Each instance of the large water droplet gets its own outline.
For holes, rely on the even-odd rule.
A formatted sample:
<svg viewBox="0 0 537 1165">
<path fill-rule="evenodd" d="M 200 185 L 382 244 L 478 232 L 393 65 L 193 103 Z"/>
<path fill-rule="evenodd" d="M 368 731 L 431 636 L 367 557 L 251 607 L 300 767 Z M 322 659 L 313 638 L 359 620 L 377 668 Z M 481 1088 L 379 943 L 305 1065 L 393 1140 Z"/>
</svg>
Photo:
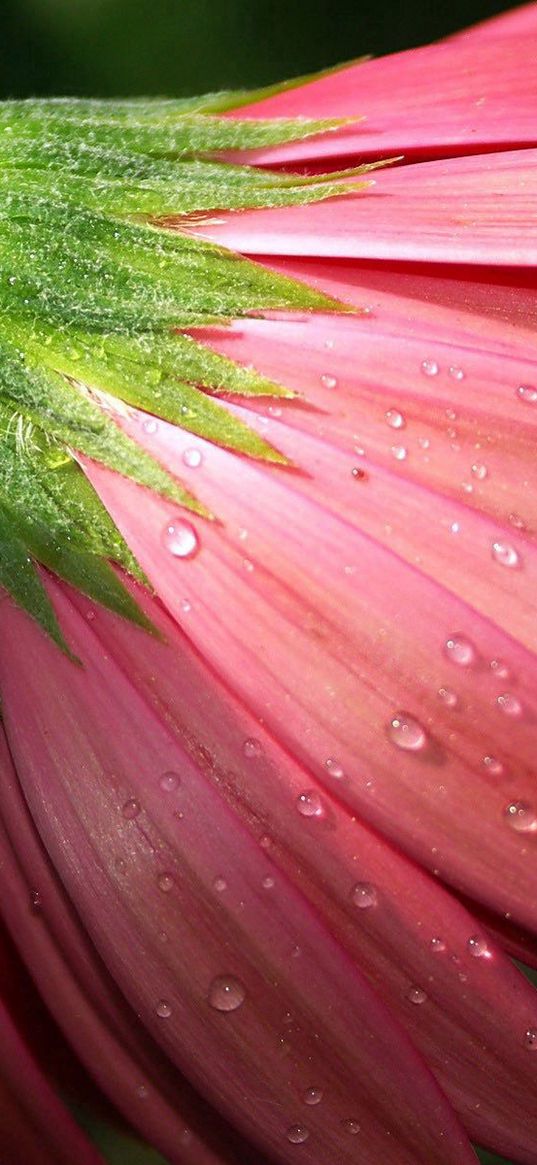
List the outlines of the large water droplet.
<svg viewBox="0 0 537 1165">
<path fill-rule="evenodd" d="M 305 817 L 314 817 L 319 818 L 323 816 L 324 812 L 324 808 L 322 800 L 319 794 L 316 790 L 307 790 L 299 794 L 296 803 L 297 808 L 300 814 Z"/>
<path fill-rule="evenodd" d="M 416 718 L 405 712 L 398 712 L 391 720 L 389 726 L 389 736 L 392 742 L 399 748 L 408 751 L 419 751 L 423 749 L 427 742 L 427 737 L 424 728 Z"/>
<path fill-rule="evenodd" d="M 406 423 L 404 415 L 396 409 L 389 409 L 385 414 L 385 420 L 390 427 L 398 430 L 405 427 Z"/>
<path fill-rule="evenodd" d="M 161 776 L 159 782 L 160 788 L 165 792 L 172 792 L 180 785 L 180 779 L 178 775 L 172 771 L 168 771 Z"/>
<path fill-rule="evenodd" d="M 287 1131 L 287 1140 L 293 1144 L 302 1144 L 309 1138 L 309 1131 L 305 1126 L 299 1125 L 292 1125 Z"/>
<path fill-rule="evenodd" d="M 438 375 L 439 371 L 439 366 L 435 359 L 424 359 L 421 364 L 421 370 L 424 375 L 432 377 Z"/>
<path fill-rule="evenodd" d="M 533 405 L 537 405 L 537 387 L 527 384 L 520 384 L 516 390 L 516 395 L 519 400 L 526 404 Z"/>
<path fill-rule="evenodd" d="M 511 569 L 519 567 L 521 564 L 520 555 L 514 546 L 502 540 L 495 540 L 492 545 L 491 551 L 494 561 L 503 566 Z"/>
<path fill-rule="evenodd" d="M 357 882 L 354 886 L 351 892 L 351 901 L 360 909 L 366 909 L 375 906 L 378 900 L 377 890 L 374 885 L 368 882 Z"/>
<path fill-rule="evenodd" d="M 196 531 L 191 523 L 181 518 L 177 518 L 169 522 L 164 530 L 162 539 L 165 547 L 174 557 L 185 559 L 191 558 L 199 551 L 199 539 Z"/>
<path fill-rule="evenodd" d="M 159 1018 L 165 1019 L 170 1017 L 172 1013 L 172 1009 L 168 1001 L 164 1000 L 160 1000 L 156 1005 L 155 1009 L 156 1013 Z"/>
<path fill-rule="evenodd" d="M 514 831 L 522 833 L 537 831 L 537 813 L 533 805 L 524 801 L 516 801 L 509 804 L 505 810 L 505 816 L 508 824 Z"/>
<path fill-rule="evenodd" d="M 306 1090 L 304 1097 L 304 1103 L 310 1106 L 315 1106 L 321 1102 L 323 1098 L 323 1090 L 318 1087 L 311 1087 Z"/>
<path fill-rule="evenodd" d="M 229 1012 L 237 1010 L 243 1003 L 246 997 L 246 990 L 242 982 L 236 977 L 229 975 L 221 975 L 214 978 L 210 986 L 208 998 L 210 1005 L 215 1009 L 222 1012 Z"/>
<path fill-rule="evenodd" d="M 476 663 L 477 655 L 476 651 L 470 640 L 459 634 L 449 636 L 445 642 L 444 651 L 448 659 L 456 665 L 464 667 L 469 667 Z"/>
<path fill-rule="evenodd" d="M 201 451 L 198 449 L 193 447 L 185 450 L 182 455 L 182 459 L 185 465 L 190 468 L 196 468 L 200 466 L 203 459 Z"/>
<path fill-rule="evenodd" d="M 141 810 L 140 802 L 134 798 L 130 798 L 123 804 L 122 811 L 123 817 L 128 820 L 132 820 L 140 814 Z"/>
</svg>

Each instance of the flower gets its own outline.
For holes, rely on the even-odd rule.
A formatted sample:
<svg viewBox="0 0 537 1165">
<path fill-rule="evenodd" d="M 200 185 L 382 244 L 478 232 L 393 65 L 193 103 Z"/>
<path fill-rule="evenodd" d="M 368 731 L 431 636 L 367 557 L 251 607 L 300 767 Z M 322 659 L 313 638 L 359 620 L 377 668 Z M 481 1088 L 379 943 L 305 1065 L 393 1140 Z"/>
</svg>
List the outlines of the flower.
<svg viewBox="0 0 537 1165">
<path fill-rule="evenodd" d="M 208 213 L 214 201 L 173 219 L 169 193 L 161 218 L 192 266 L 207 255 L 206 292 L 182 320 L 184 421 L 146 387 L 115 392 L 88 340 L 93 372 L 78 375 L 64 344 L 61 371 L 89 386 L 116 418 L 115 445 L 103 445 L 87 400 L 53 436 L 71 448 L 156 594 L 129 579 L 119 600 L 116 575 L 82 574 L 80 549 L 31 551 L 68 582 L 46 576 L 46 589 L 73 659 L 10 601 L 1 602 L 0 688 L 4 707 L 1 860 L 10 891 L 1 913 L 47 1005 L 90 1072 L 128 1120 L 171 1161 L 219 1165 L 267 1160 L 458 1165 L 475 1160 L 469 1139 L 530 1165 L 536 1154 L 537 1003 L 534 989 L 508 956 L 536 966 L 535 577 L 537 372 L 533 337 L 537 120 L 533 75 L 537 7 L 531 6 L 439 45 L 350 67 L 240 107 L 241 127 L 253 122 L 251 162 L 270 169 L 239 180 L 271 184 L 273 206 Z M 333 125 L 325 135 L 261 146 L 254 135 L 274 116 Z M 234 311 L 218 310 L 219 280 L 230 281 L 228 258 L 201 250 L 203 239 L 259 260 L 256 269 L 236 264 Z M 294 202 L 319 187 L 312 205 L 284 205 L 285 181 L 269 167 L 307 171 Z M 232 360 L 242 399 L 193 396 L 192 383 L 229 390 Z M 95 507 L 95 525 L 110 555 L 135 570 Z M 113 331 L 101 340 L 116 373 L 131 357 Z M 371 177 L 340 168 L 405 155 Z M 149 237 L 132 230 L 130 240 L 153 276 Z M 232 110 L 216 148 L 235 150 Z M 42 905 L 38 920 L 26 910 L 29 887 L 38 887 Z M 153 357 L 146 335 L 134 376 Z M 247 313 L 225 328 L 207 316 Z M 203 375 L 187 373 L 203 342 Z M 171 241 L 154 260 L 170 265 Z"/>
</svg>

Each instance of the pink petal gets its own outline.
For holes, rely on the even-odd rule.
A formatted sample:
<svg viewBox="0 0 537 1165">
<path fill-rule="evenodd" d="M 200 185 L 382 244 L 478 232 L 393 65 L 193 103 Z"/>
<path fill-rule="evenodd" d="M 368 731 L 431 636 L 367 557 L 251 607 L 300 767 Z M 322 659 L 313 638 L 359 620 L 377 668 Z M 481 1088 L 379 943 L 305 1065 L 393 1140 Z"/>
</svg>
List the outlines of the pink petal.
<svg viewBox="0 0 537 1165">
<path fill-rule="evenodd" d="M 286 255 L 402 261 L 487 264 L 491 265 L 533 267 L 537 261 L 537 151 L 531 149 L 435 161 L 377 172 L 374 185 L 365 193 L 343 197 L 311 206 L 237 212 L 192 227 L 196 234 L 249 255 Z"/>
<path fill-rule="evenodd" d="M 5 602 L 0 608 L 4 647 L 0 667 L 7 731 L 30 809 L 45 845 L 101 956 L 149 1031 L 198 1088 L 247 1135 L 282 1163 L 294 1161 L 299 1137 L 304 1161 L 355 1161 L 356 1143 L 346 1122 L 357 1120 L 361 1127 L 360 1150 L 364 1165 L 443 1162 L 461 1165 L 474 1157 L 446 1102 L 405 1035 L 291 881 L 281 874 L 281 894 L 268 895 L 262 884 L 271 871 L 271 862 L 212 782 L 97 641 L 85 619 L 57 591 L 56 606 L 73 649 L 84 659 L 84 669 L 76 668 L 36 630 L 30 620 Z M 178 819 L 159 784 L 170 771 L 181 776 Z M 235 906 L 224 904 L 214 882 L 223 872 L 234 877 Z M 294 1017 L 292 1052 L 282 1060 L 282 1025 L 287 1011 Z M 327 1098 L 323 1106 L 304 1106 L 304 1096 L 321 1081 Z M 299 962 L 289 957 L 297 943 L 303 951 Z"/>
<path fill-rule="evenodd" d="M 521 38 L 529 38 L 537 36 L 537 5 L 533 2 L 509 10 L 453 35 L 450 39 L 481 41 L 487 39 L 499 41 L 512 37 Z"/>
</svg>

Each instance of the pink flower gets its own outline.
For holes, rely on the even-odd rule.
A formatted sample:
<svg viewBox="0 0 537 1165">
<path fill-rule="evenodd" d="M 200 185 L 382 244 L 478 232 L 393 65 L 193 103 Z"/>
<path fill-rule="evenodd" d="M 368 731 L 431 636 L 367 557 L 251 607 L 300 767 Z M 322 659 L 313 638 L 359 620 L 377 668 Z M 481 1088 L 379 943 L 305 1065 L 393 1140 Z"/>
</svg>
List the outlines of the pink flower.
<svg viewBox="0 0 537 1165">
<path fill-rule="evenodd" d="M 3 715 L 1 859 L 8 891 L 1 913 L 47 1005 L 92 1075 L 129 1121 L 174 1164 L 231 1165 L 257 1161 L 397 1165 L 462 1165 L 475 1159 L 470 1139 L 529 1165 L 537 1156 L 537 1002 L 534 989 L 508 956 L 537 966 L 536 608 L 537 604 L 537 366 L 532 325 L 536 317 L 537 101 L 534 78 L 537 7 L 531 6 L 438 45 L 356 65 L 251 105 L 248 116 L 365 117 L 323 137 L 251 153 L 256 164 L 320 171 L 404 154 L 404 163 L 380 170 L 366 191 L 310 206 L 247 211 L 174 224 L 260 260 L 355 307 L 354 313 L 270 314 L 202 332 L 206 344 L 297 392 L 295 398 L 223 404 L 285 455 L 287 464 L 256 462 L 132 409 L 121 427 L 191 489 L 217 520 L 197 518 L 91 461 L 84 467 L 156 592 L 128 585 L 163 637 L 150 636 L 49 577 L 47 585 L 78 668 L 10 601 L 0 604 Z M 27 910 L 28 888 L 38 887 L 43 906 L 38 920 Z"/>
</svg>

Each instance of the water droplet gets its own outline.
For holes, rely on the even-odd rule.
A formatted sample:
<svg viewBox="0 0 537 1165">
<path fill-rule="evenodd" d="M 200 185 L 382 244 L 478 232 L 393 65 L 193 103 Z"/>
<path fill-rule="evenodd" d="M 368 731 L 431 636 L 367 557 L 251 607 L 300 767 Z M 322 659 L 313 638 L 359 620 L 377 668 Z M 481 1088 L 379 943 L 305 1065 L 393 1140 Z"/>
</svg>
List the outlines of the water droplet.
<svg viewBox="0 0 537 1165">
<path fill-rule="evenodd" d="M 451 408 L 449 408 L 445 410 L 445 412 L 446 418 L 451 421 L 455 421 L 457 418 L 457 413 Z"/>
<path fill-rule="evenodd" d="M 161 776 L 159 782 L 160 788 L 165 792 L 172 792 L 180 785 L 180 779 L 178 775 L 172 771 L 168 771 Z"/>
<path fill-rule="evenodd" d="M 399 748 L 409 751 L 419 751 L 423 749 L 427 742 L 427 738 L 425 730 L 418 720 L 405 712 L 399 712 L 391 719 L 389 727 L 389 736 L 393 743 Z"/>
<path fill-rule="evenodd" d="M 506 664 L 501 659 L 492 659 L 489 664 L 491 672 L 498 678 L 503 679 L 507 679 L 511 676 L 509 670 Z"/>
<path fill-rule="evenodd" d="M 275 884 L 275 879 L 271 876 L 266 876 L 262 881 L 262 887 L 267 890 L 273 888 Z"/>
<path fill-rule="evenodd" d="M 149 1094 L 148 1089 L 146 1085 L 141 1084 L 136 1088 L 136 1093 L 139 1099 L 143 1100 L 147 1099 Z"/>
<path fill-rule="evenodd" d="M 221 876 L 217 876 L 213 882 L 213 887 L 217 893 L 222 893 L 226 891 L 227 887 L 227 883 L 225 879 Z"/>
<path fill-rule="evenodd" d="M 406 447 L 399 445 L 395 445 L 391 447 L 391 452 L 394 458 L 398 461 L 402 461 L 406 459 L 408 454 L 408 451 Z"/>
<path fill-rule="evenodd" d="M 430 944 L 431 950 L 435 953 L 440 953 L 445 952 L 446 948 L 446 944 L 442 938 L 436 936 L 431 939 Z"/>
<path fill-rule="evenodd" d="M 8 277 L 8 283 L 12 286 L 16 284 L 16 276 L 12 275 Z"/>
<path fill-rule="evenodd" d="M 356 480 L 363 481 L 367 479 L 367 475 L 366 471 L 361 468 L 357 467 L 353 467 L 351 470 L 352 477 Z"/>
<path fill-rule="evenodd" d="M 174 878 L 172 874 L 168 872 L 162 872 L 157 877 L 157 884 L 159 889 L 164 893 L 169 893 L 172 889 L 174 885 Z"/>
<path fill-rule="evenodd" d="M 192 558 L 199 549 L 199 538 L 191 523 L 181 518 L 177 518 L 166 525 L 163 535 L 163 543 L 166 549 L 175 557 L 183 559 Z"/>
<path fill-rule="evenodd" d="M 194 447 L 187 449 L 183 452 L 182 459 L 185 465 L 190 468 L 197 468 L 201 465 L 203 458 L 201 451 L 198 449 Z"/>
<path fill-rule="evenodd" d="M 449 367 L 448 374 L 451 378 L 457 381 L 461 381 L 465 377 L 465 373 L 463 369 L 459 366 L 453 365 Z"/>
<path fill-rule="evenodd" d="M 342 1127 L 344 1131 L 351 1135 L 357 1135 L 360 1131 L 360 1125 L 356 1120 L 352 1119 L 346 1119 L 341 1122 Z"/>
<path fill-rule="evenodd" d="M 537 405 L 537 388 L 531 385 L 525 384 L 520 384 L 516 390 L 516 395 L 519 400 L 526 404 L 533 405 Z"/>
<path fill-rule="evenodd" d="M 458 703 L 458 698 L 455 692 L 450 689 L 442 687 L 438 691 L 438 698 L 448 707 L 455 708 Z"/>
<path fill-rule="evenodd" d="M 149 418 L 142 423 L 142 428 L 147 435 L 152 435 L 156 433 L 158 429 L 158 421 L 153 418 Z"/>
<path fill-rule="evenodd" d="M 503 713 L 512 718 L 521 718 L 523 714 L 523 707 L 521 702 L 517 696 L 512 693 L 507 692 L 499 695 L 496 702 Z"/>
<path fill-rule="evenodd" d="M 213 980 L 210 987 L 208 999 L 211 1006 L 215 1009 L 222 1012 L 229 1012 L 234 1011 L 242 1005 L 246 997 L 246 991 L 244 986 L 241 981 L 233 976 L 225 975 L 220 975 Z"/>
<path fill-rule="evenodd" d="M 155 1008 L 156 1013 L 159 1018 L 165 1019 L 170 1017 L 172 1013 L 172 1009 L 168 1001 L 164 1000 L 160 1000 L 157 1004 Z"/>
<path fill-rule="evenodd" d="M 487 755 L 483 757 L 483 766 L 490 775 L 495 776 L 501 776 L 504 772 L 504 764 L 495 757 L 491 755 Z"/>
<path fill-rule="evenodd" d="M 43 904 L 41 893 L 38 890 L 34 889 L 30 891 L 30 905 L 32 913 L 38 914 L 41 912 Z"/>
<path fill-rule="evenodd" d="M 345 774 L 344 770 L 340 763 L 334 758 L 328 758 L 325 762 L 325 766 L 329 773 L 334 779 L 339 780 L 344 778 Z"/>
<path fill-rule="evenodd" d="M 252 738 L 248 738 L 243 745 L 243 753 L 246 758 L 250 759 L 258 757 L 262 754 L 262 746 L 259 740 Z"/>
<path fill-rule="evenodd" d="M 524 1041 L 525 1045 L 529 1050 L 533 1051 L 537 1051 L 537 1028 L 528 1028 L 525 1033 Z"/>
<path fill-rule="evenodd" d="M 515 568 L 520 566 L 520 557 L 516 549 L 511 544 L 497 540 L 493 542 L 491 550 L 493 559 L 501 565 L 510 568 Z"/>
<path fill-rule="evenodd" d="M 448 659 L 459 666 L 466 667 L 471 667 L 476 661 L 477 657 L 475 649 L 471 641 L 461 635 L 458 634 L 449 636 L 445 643 L 444 650 Z"/>
<path fill-rule="evenodd" d="M 140 802 L 132 797 L 125 802 L 122 808 L 123 817 L 128 820 L 132 820 L 140 814 L 141 810 Z"/>
<path fill-rule="evenodd" d="M 191 601 L 185 598 L 180 601 L 180 607 L 183 613 L 188 614 L 191 610 Z"/>
<path fill-rule="evenodd" d="M 304 1097 L 304 1103 L 310 1106 L 315 1106 L 321 1102 L 323 1098 L 323 1089 L 316 1087 L 311 1087 L 306 1090 Z"/>
<path fill-rule="evenodd" d="M 404 428 L 406 425 L 406 421 L 404 415 L 396 409 L 389 409 L 385 414 L 385 419 L 388 425 L 393 428 L 398 430 Z"/>
<path fill-rule="evenodd" d="M 321 818 L 324 814 L 324 808 L 322 800 L 319 794 L 316 790 L 308 790 L 301 793 L 296 800 L 297 809 L 302 816 Z"/>
<path fill-rule="evenodd" d="M 292 1125 L 287 1131 L 287 1140 L 293 1144 L 302 1144 L 309 1138 L 309 1130 L 301 1125 Z"/>
<path fill-rule="evenodd" d="M 332 375 L 326 374 L 321 375 L 321 382 L 324 387 L 328 389 L 335 389 L 337 386 L 337 378 Z"/>
<path fill-rule="evenodd" d="M 418 437 L 418 444 L 422 449 L 427 450 L 430 446 L 430 442 L 429 438 L 423 437 Z"/>
<path fill-rule="evenodd" d="M 521 530 L 526 530 L 526 524 L 524 520 L 521 516 L 514 512 L 511 512 L 508 516 L 509 523 L 515 528 Z"/>
<path fill-rule="evenodd" d="M 486 940 L 479 936 L 471 936 L 468 940 L 467 947 L 470 954 L 474 957 L 486 957 L 490 954 Z"/>
<path fill-rule="evenodd" d="M 456 534 L 460 533 L 461 527 L 461 526 L 460 522 L 456 521 L 454 521 L 450 526 L 449 528 L 451 533 L 456 535 Z"/>
<path fill-rule="evenodd" d="M 377 905 L 378 897 L 376 888 L 373 884 L 366 882 L 357 882 L 354 886 L 351 892 L 351 899 L 356 906 L 360 909 L 366 909 Z"/>
<path fill-rule="evenodd" d="M 427 994 L 420 986 L 414 986 L 408 991 L 407 996 L 408 1000 L 415 1005 L 420 1005 L 427 1001 Z"/>
<path fill-rule="evenodd" d="M 421 364 L 421 370 L 424 375 L 429 376 L 434 376 L 438 375 L 439 371 L 439 365 L 435 360 L 431 359 L 424 359 Z"/>
<path fill-rule="evenodd" d="M 292 948 L 291 953 L 291 957 L 296 959 L 300 957 L 302 952 L 300 946 L 296 945 Z"/>
<path fill-rule="evenodd" d="M 259 838 L 259 844 L 263 849 L 267 850 L 271 848 L 273 844 L 272 838 L 269 835 L 265 834 Z"/>
<path fill-rule="evenodd" d="M 480 462 L 476 462 L 472 465 L 471 470 L 472 474 L 480 481 L 484 480 L 488 475 L 488 470 L 485 464 Z"/>
<path fill-rule="evenodd" d="M 537 831 L 537 813 L 532 805 L 524 801 L 517 801 L 509 804 L 505 811 L 505 816 L 508 824 L 514 831 L 522 833 Z"/>
</svg>

